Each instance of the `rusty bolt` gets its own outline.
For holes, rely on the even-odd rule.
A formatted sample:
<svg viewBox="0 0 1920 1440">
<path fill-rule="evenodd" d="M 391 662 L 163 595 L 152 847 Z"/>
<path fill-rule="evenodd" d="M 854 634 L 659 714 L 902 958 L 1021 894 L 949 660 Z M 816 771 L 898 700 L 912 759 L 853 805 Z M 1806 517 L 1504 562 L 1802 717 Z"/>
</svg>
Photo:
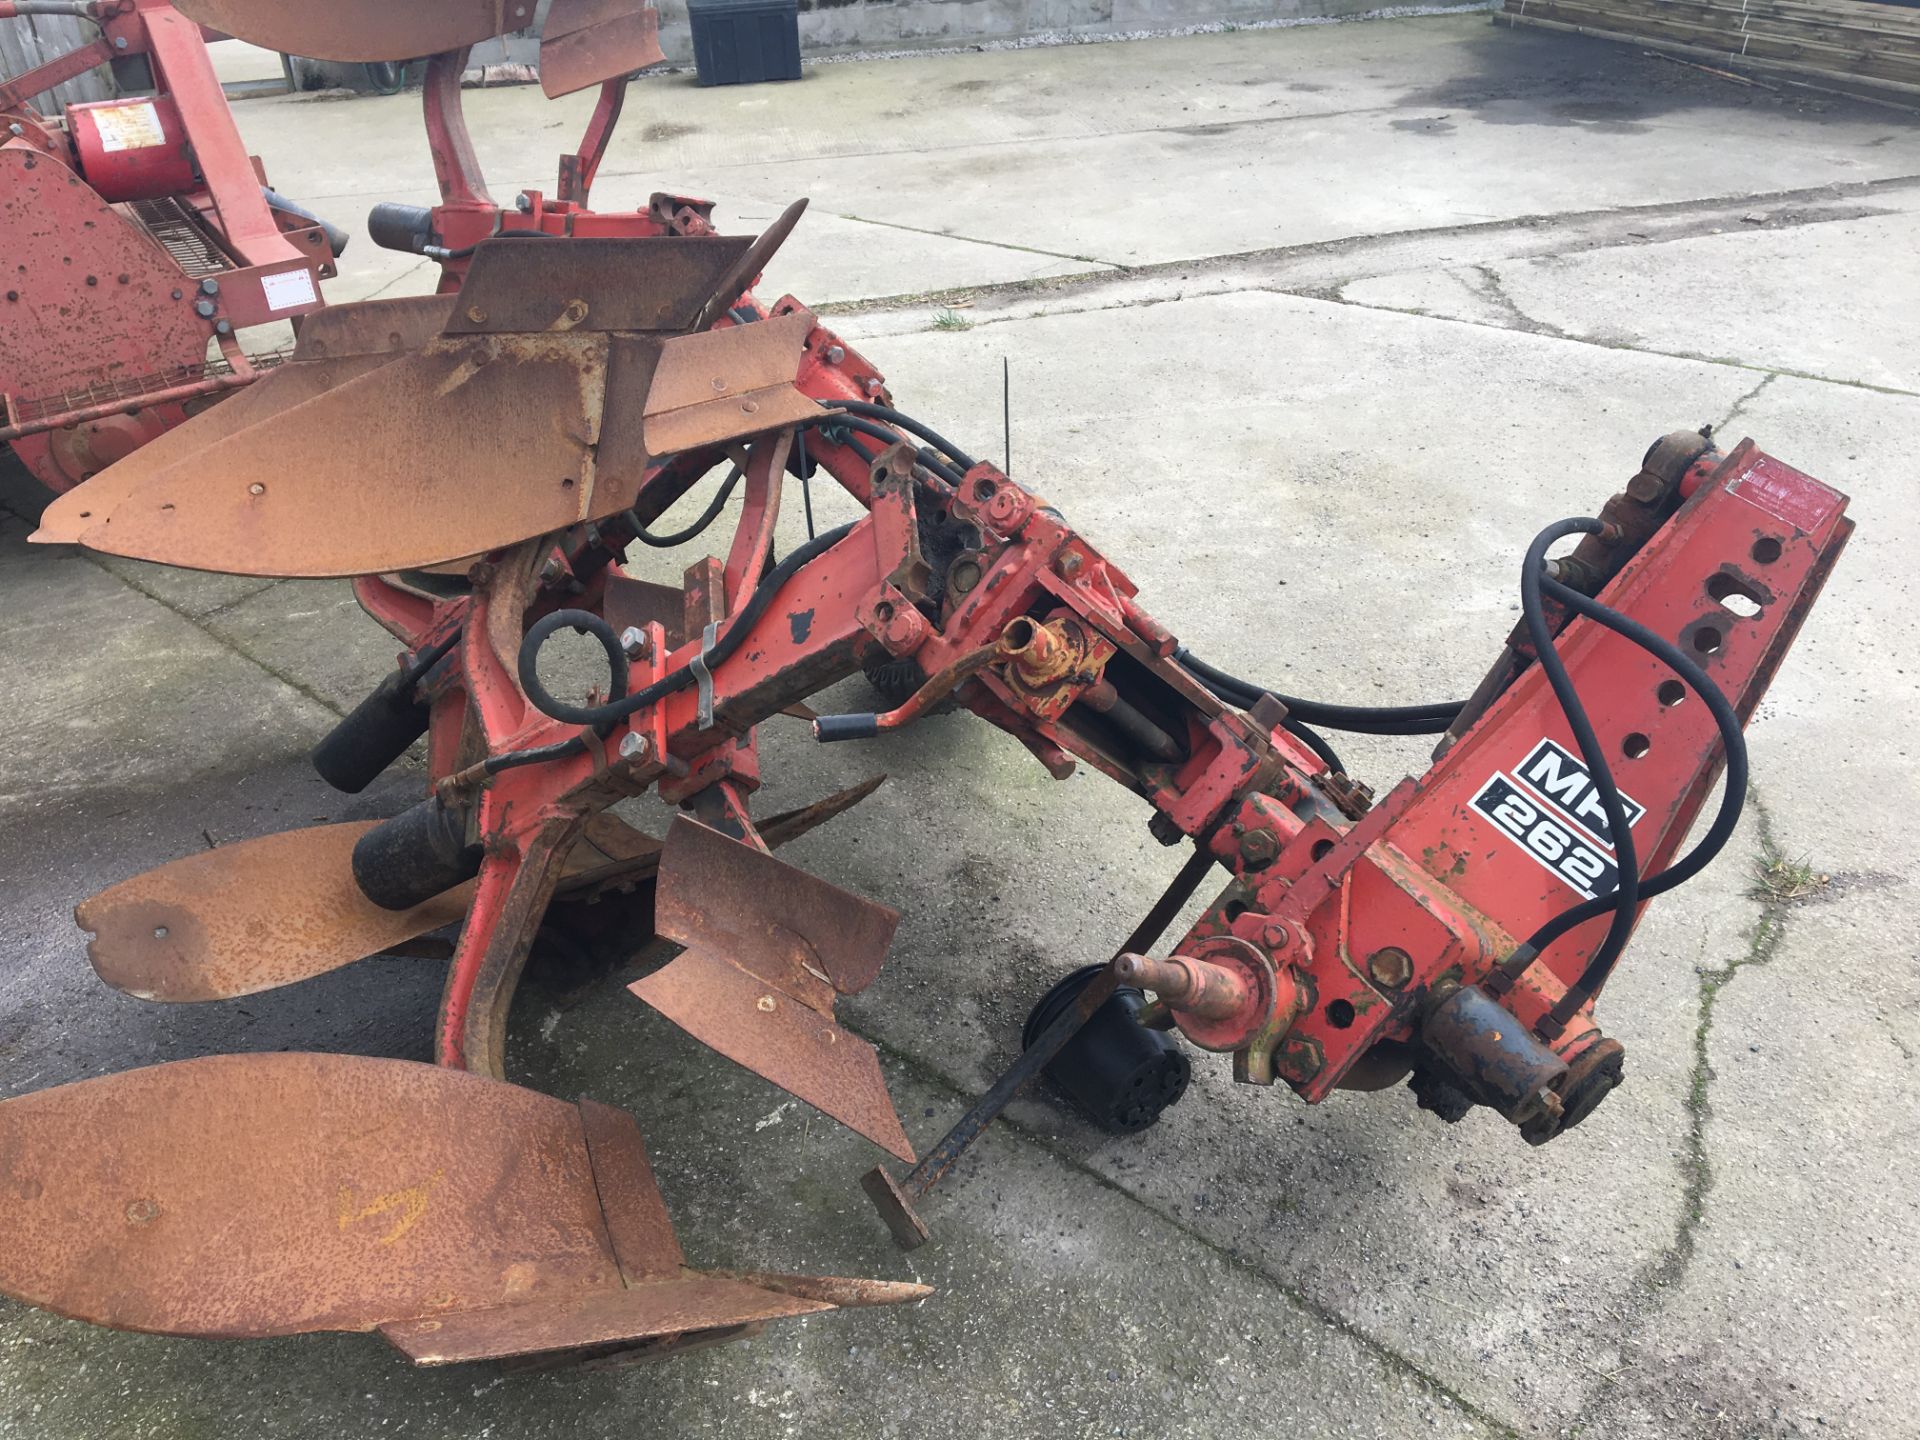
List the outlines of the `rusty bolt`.
<svg viewBox="0 0 1920 1440">
<path fill-rule="evenodd" d="M 647 756 L 651 747 L 648 738 L 640 733 L 629 731 L 619 742 L 618 751 L 621 759 L 631 761 L 643 761 Z"/>
<path fill-rule="evenodd" d="M 1063 577 L 1070 578 L 1077 574 L 1082 567 L 1082 558 L 1077 552 L 1069 550 L 1059 558 L 1055 568 Z"/>
<path fill-rule="evenodd" d="M 1652 504 L 1663 498 L 1666 488 L 1658 476 L 1642 471 L 1635 475 L 1626 488 L 1629 497 L 1643 505 Z"/>
<path fill-rule="evenodd" d="M 560 579 L 562 571 L 561 563 L 557 555 L 548 558 L 539 573 L 540 581 L 546 585 L 552 585 Z"/>
<path fill-rule="evenodd" d="M 466 311 L 466 316 L 469 322 L 476 325 L 485 323 L 488 313 L 481 307 L 477 305 L 470 305 Z"/>
<path fill-rule="evenodd" d="M 1291 940 L 1290 931 L 1285 924 L 1276 920 L 1267 920 L 1261 928 L 1261 944 L 1272 954 L 1280 953 L 1287 948 Z"/>
<path fill-rule="evenodd" d="M 1239 843 L 1239 850 L 1242 857 L 1250 866 L 1258 868 L 1272 863 L 1278 856 L 1280 845 L 1278 837 L 1268 830 L 1254 829 L 1242 834 Z"/>
<path fill-rule="evenodd" d="M 1403 950 L 1397 947 L 1385 947 L 1369 955 L 1367 963 L 1368 973 L 1375 982 L 1389 989 L 1397 989 L 1407 984 L 1412 977 L 1413 967 L 1411 957 Z"/>
<path fill-rule="evenodd" d="M 988 517 L 998 525 L 1005 526 L 1017 519 L 1021 510 L 1021 499 L 1018 493 L 1009 488 L 996 489 L 986 508 Z"/>
<path fill-rule="evenodd" d="M 829 364 L 837 365 L 845 361 L 845 348 L 837 344 L 828 347 L 824 356 Z"/>
<path fill-rule="evenodd" d="M 619 638 L 622 649 L 629 659 L 639 659 L 646 654 L 647 646 L 645 633 L 638 627 L 630 626 L 622 631 Z"/>
</svg>

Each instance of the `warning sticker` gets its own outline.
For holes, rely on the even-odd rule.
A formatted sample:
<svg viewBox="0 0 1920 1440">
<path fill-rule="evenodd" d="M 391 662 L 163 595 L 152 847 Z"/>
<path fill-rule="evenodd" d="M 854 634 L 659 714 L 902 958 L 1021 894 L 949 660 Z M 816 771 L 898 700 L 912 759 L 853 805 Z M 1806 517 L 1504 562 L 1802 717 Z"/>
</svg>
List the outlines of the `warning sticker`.
<svg viewBox="0 0 1920 1440">
<path fill-rule="evenodd" d="M 1814 532 L 1844 506 L 1845 500 L 1837 491 L 1765 455 L 1761 455 L 1727 487 L 1729 492 L 1738 494 L 1760 509 L 1806 533 Z"/>
<path fill-rule="evenodd" d="M 261 284 L 269 310 L 277 312 L 317 303 L 317 294 L 310 271 L 303 269 L 262 276 Z"/>
<path fill-rule="evenodd" d="M 161 146 L 167 141 L 157 109 L 152 102 L 143 102 L 118 106 L 104 106 L 93 110 L 91 114 L 100 136 L 102 150 L 108 153 Z"/>
</svg>

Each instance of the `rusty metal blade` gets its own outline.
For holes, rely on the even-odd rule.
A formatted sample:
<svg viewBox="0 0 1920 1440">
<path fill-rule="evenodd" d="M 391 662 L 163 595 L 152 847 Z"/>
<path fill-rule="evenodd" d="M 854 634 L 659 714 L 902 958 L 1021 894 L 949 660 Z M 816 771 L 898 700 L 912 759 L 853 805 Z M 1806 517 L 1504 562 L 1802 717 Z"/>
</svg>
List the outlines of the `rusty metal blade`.
<svg viewBox="0 0 1920 1440">
<path fill-rule="evenodd" d="M 746 972 L 819 1008 L 830 1009 L 835 995 L 858 993 L 878 975 L 899 920 L 898 913 L 833 885 L 681 815 L 671 824 L 661 862 L 658 901 L 660 934 L 681 945 L 719 953 Z"/>
<path fill-rule="evenodd" d="M 705 301 L 754 243 L 749 237 L 716 235 L 621 238 L 570 238 L 560 244 L 508 238 L 483 242 L 475 254 L 447 323 L 447 334 L 533 333 L 560 330 L 678 333 L 693 331 Z"/>
<path fill-rule="evenodd" d="M 665 61 L 659 41 L 659 17 L 650 0 L 555 0 L 544 23 L 539 56 L 541 88 L 550 99 Z"/>
<path fill-rule="evenodd" d="M 839 1027 L 830 1017 L 759 979 L 715 953 L 690 948 L 663 968 L 630 985 L 630 990 L 706 1046 L 766 1079 L 911 1164 L 916 1158 L 892 1103 L 873 1046 Z"/>
<path fill-rule="evenodd" d="M 522 1088 L 427 1064 L 365 1057 L 277 1053 L 189 1060 L 80 1082 L 0 1104 L 0 1291 L 60 1314 L 118 1328 L 207 1337 L 260 1337 L 323 1330 L 364 1330 L 387 1322 L 621 1287 L 576 1107 Z"/>
<path fill-rule="evenodd" d="M 133 487 L 109 517 L 81 535 L 81 543 L 100 551 L 189 568 L 250 575 L 328 577 L 411 569 L 472 555 L 592 518 L 593 456 L 605 380 L 606 336 L 584 334 L 443 339 L 207 446 L 190 457 L 154 470 L 139 450 L 106 473 L 132 466 Z"/>
<path fill-rule="evenodd" d="M 799 1275 L 780 1272 L 729 1270 L 711 1270 L 706 1273 L 810 1299 L 826 1301 L 840 1308 L 853 1308 L 910 1303 L 934 1294 L 934 1287 L 916 1282 L 886 1281 L 850 1277 Z"/>
<path fill-rule="evenodd" d="M 650 454 L 671 454 L 798 423 L 819 414 L 820 405 L 794 387 L 807 338 L 815 323 L 811 315 L 797 314 L 670 339 L 662 348 L 645 399 L 644 447 Z"/>
<path fill-rule="evenodd" d="M 832 1017 L 835 994 L 859 991 L 877 975 L 899 915 L 680 816 L 669 831 L 656 892 L 656 926 L 660 934 L 687 948 L 669 964 L 629 988 L 700 1041 L 905 1159 L 913 1152 L 891 1102 L 872 1046 L 840 1028 Z"/>
<path fill-rule="evenodd" d="M 194 21 L 240 39 L 286 53 L 333 61 L 405 61 L 470 44 L 534 24 L 535 0 L 299 0 L 179 0 L 175 7 Z"/>
<path fill-rule="evenodd" d="M 637 1129 L 626 1113 L 585 1100 L 576 1106 L 460 1070 L 370 1057 L 279 1053 L 209 1057 L 106 1076 L 0 1103 L 0 1292 L 68 1317 L 120 1328 L 218 1339 L 376 1328 L 419 1364 L 544 1353 L 563 1359 L 637 1346 L 654 1354 L 755 1331 L 765 1320 L 919 1295 L 923 1288 L 833 1277 L 710 1275 L 686 1268 Z"/>
<path fill-rule="evenodd" d="M 679 1278 L 655 1281 L 628 1289 L 585 1293 L 381 1326 L 381 1334 L 419 1366 L 494 1359 L 721 1330 L 774 1319 L 835 1309 L 833 1304 L 691 1272 Z"/>
<path fill-rule="evenodd" d="M 292 358 L 254 382 L 143 446 L 141 466 L 115 466 L 58 498 L 44 513 L 30 543 L 76 543 L 146 479 L 238 431 L 289 409 L 380 366 L 400 353 L 421 348 L 443 329 L 454 296 L 434 295 L 384 299 L 331 306 L 303 317 Z"/>
<path fill-rule="evenodd" d="M 654 1180 L 643 1140 L 634 1119 L 622 1110 L 583 1098 L 579 1103 L 587 1147 L 612 1246 L 624 1279 L 630 1284 L 677 1276 L 686 1264 L 663 1199 Z"/>
<path fill-rule="evenodd" d="M 391 354 L 420 349 L 445 329 L 457 296 L 444 294 L 386 298 L 331 305 L 302 317 L 291 363 L 369 354 Z"/>
<path fill-rule="evenodd" d="M 351 849 L 374 822 L 330 825 L 264 836 L 181 858 L 111 887 L 76 907 L 76 921 L 93 936 L 87 952 L 98 976 L 114 988 L 149 1001 L 176 1003 L 229 999 L 312 978 L 460 921 L 475 889 L 471 881 L 407 911 L 388 911 L 367 901 L 351 875 Z M 567 857 L 559 894 L 568 895 L 647 879 L 655 870 L 662 844 L 607 813 L 594 818 Z"/>
<path fill-rule="evenodd" d="M 118 463 L 60 496 L 43 512 L 38 530 L 28 537 L 32 544 L 74 544 L 107 520 L 129 495 L 160 470 L 180 462 L 189 463 L 204 448 L 390 362 L 391 354 L 366 353 L 282 366 L 148 443 L 139 452 L 141 464 Z"/>
<path fill-rule="evenodd" d="M 184 857 L 111 887 L 76 907 L 75 921 L 93 936 L 87 951 L 97 974 L 110 986 L 141 999 L 168 1002 L 195 1002 L 239 997 L 313 977 L 462 919 L 472 894 L 469 884 L 407 911 L 386 911 L 365 898 L 351 876 L 351 849 L 375 822 L 330 825 L 271 835 Z"/>
<path fill-rule="evenodd" d="M 715 323 L 740 297 L 755 280 L 795 227 L 808 206 L 809 197 L 802 197 L 790 204 L 752 244 L 733 267 L 714 287 L 701 308 L 697 329 L 703 329 Z M 814 322 L 808 315 L 809 328 Z"/>
<path fill-rule="evenodd" d="M 761 838 L 770 848 L 776 848 L 847 811 L 876 792 L 888 777 L 884 773 L 870 778 L 858 785 L 836 792 L 806 806 L 780 813 L 756 825 Z"/>
</svg>

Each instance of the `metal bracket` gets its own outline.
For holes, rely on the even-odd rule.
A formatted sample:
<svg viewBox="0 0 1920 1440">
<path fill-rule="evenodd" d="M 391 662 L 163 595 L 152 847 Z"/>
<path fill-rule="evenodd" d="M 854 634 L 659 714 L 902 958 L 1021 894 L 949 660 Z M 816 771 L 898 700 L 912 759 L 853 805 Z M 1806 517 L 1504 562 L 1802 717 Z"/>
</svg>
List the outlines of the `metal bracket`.
<svg viewBox="0 0 1920 1440">
<path fill-rule="evenodd" d="M 703 628 L 700 651 L 688 665 L 696 677 L 698 685 L 698 728 L 703 731 L 711 729 L 714 723 L 714 694 L 713 679 L 708 660 L 715 643 L 717 623 L 709 621 Z"/>
</svg>

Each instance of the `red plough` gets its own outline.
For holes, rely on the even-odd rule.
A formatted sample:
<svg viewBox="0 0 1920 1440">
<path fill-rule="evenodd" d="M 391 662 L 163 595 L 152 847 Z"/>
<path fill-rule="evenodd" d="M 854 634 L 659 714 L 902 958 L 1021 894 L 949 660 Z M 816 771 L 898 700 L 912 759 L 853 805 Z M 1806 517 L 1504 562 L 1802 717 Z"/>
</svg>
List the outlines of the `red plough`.
<svg viewBox="0 0 1920 1440">
<path fill-rule="evenodd" d="M 384 237 L 444 261 L 443 295 L 317 315 L 288 364 L 248 393 L 55 502 L 37 539 L 250 574 L 353 575 L 361 605 L 401 643 L 398 666 L 314 753 L 330 783 L 357 792 L 425 737 L 428 793 L 393 820 L 268 837 L 180 860 L 81 904 L 95 967 L 110 984 L 156 1000 L 215 1000 L 301 979 L 458 924 L 435 1039 L 440 1068 L 291 1056 L 196 1060 L 0 1103 L 0 1136 L 20 1154 L 0 1218 L 0 1288 L 97 1322 L 204 1335 L 376 1327 L 417 1360 L 628 1355 L 735 1332 L 802 1309 L 910 1298 L 917 1286 L 685 1270 L 629 1121 L 585 1102 L 576 1110 L 504 1084 L 506 1011 L 551 901 L 653 887 L 657 931 L 683 949 L 631 989 L 690 1033 L 905 1160 L 914 1159 L 871 1046 L 836 1021 L 836 999 L 876 983 L 898 916 L 776 860 L 770 850 L 860 797 L 757 820 L 758 726 L 862 670 L 888 679 L 887 709 L 811 719 L 821 742 L 873 743 L 949 702 L 1012 734 L 1057 778 L 1084 763 L 1141 797 L 1154 835 L 1192 858 L 1111 961 L 1070 978 L 1034 1012 L 1024 1057 L 902 1181 L 877 1168 L 864 1183 L 903 1244 L 928 1237 L 916 1207 L 1015 1090 L 1043 1066 L 1115 1129 L 1148 1125 L 1178 1096 L 1187 1069 L 1172 1036 L 1223 1055 L 1244 1084 L 1285 1083 L 1307 1102 L 1400 1083 L 1447 1121 L 1488 1106 L 1538 1145 L 1578 1126 L 1623 1078 L 1623 1048 L 1600 1031 L 1593 1008 L 1645 903 L 1697 874 L 1727 839 L 1747 789 L 1742 731 L 1851 532 L 1843 497 L 1745 442 L 1723 455 L 1703 433 L 1668 435 L 1598 513 L 1545 529 L 1520 566 L 1523 621 L 1469 700 L 1381 710 L 1326 705 L 1277 695 L 1188 653 L 1124 571 L 1042 496 L 897 408 L 880 372 L 791 297 L 765 306 L 750 288 L 799 211 L 754 241 L 717 235 L 705 204 L 664 195 L 638 213 L 593 213 L 586 194 L 639 48 L 581 46 L 592 24 L 557 4 L 575 83 L 604 83 L 587 141 L 561 163 L 560 197 L 490 201 L 458 116 L 458 49 L 431 61 L 425 95 L 444 205 L 380 217 Z M 1376 799 L 1339 766 L 1319 728 L 1441 736 L 1433 766 Z M 692 544 L 737 490 L 744 503 L 726 558 L 700 558 L 678 588 L 634 580 L 620 565 L 633 545 Z M 861 517 L 776 557 L 773 526 L 792 484 L 823 473 L 860 503 Z M 542 647 L 560 630 L 589 634 L 604 651 L 606 681 L 584 701 L 555 695 L 541 675 Z M 209 1268 L 200 1239 L 212 1201 L 193 1187 L 214 1154 L 262 1201 L 222 1219 L 245 1244 Z M 276 35 L 293 10 L 213 0 L 186 10 L 324 56 L 322 34 Z M 337 463 L 343 435 L 407 435 L 390 474 L 358 474 Z M 667 508 L 716 470 L 726 473 L 702 521 L 675 537 L 652 529 Z M 609 807 L 651 789 L 681 812 L 659 840 L 628 827 Z M 293 1294 L 262 1298 L 264 1267 L 324 1231 Z M 1186 934 L 1161 944 L 1173 918 L 1216 870 L 1225 885 Z M 564 1245 L 514 1228 L 535 1204 L 565 1212 Z M 342 59 L 402 58 L 381 53 L 372 6 Z M 638 6 L 597 6 L 591 21 L 650 36 Z M 298 1135 L 373 1136 L 329 1158 Z M 470 1199 L 501 1176 L 518 1177 L 483 1215 Z M 134 1277 L 110 1303 L 99 1291 L 102 1265 Z M 1725 769 L 1713 823 L 1686 840 Z M 223 1066 L 248 1082 L 204 1103 Z M 360 7 L 302 8 L 303 24 Z"/>
</svg>

